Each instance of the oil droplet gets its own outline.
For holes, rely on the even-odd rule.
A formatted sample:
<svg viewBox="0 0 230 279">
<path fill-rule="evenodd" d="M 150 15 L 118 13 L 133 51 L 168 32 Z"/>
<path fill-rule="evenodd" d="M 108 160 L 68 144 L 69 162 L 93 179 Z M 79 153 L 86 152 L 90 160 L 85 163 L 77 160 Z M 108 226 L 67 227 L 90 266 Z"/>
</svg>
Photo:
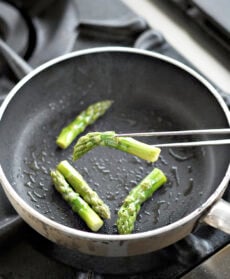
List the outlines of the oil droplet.
<svg viewBox="0 0 230 279">
<path fill-rule="evenodd" d="M 111 201 L 117 200 L 116 199 L 116 195 L 115 194 L 111 192 L 107 192 L 106 194 L 106 198 Z"/>
<path fill-rule="evenodd" d="M 47 105 L 51 108 L 50 109 L 54 111 L 56 108 L 56 104 L 55 103 L 51 103 Z"/>
<path fill-rule="evenodd" d="M 168 163 L 164 158 L 164 157 L 160 155 L 159 158 L 159 159 L 164 165 L 168 165 Z"/>
<path fill-rule="evenodd" d="M 183 196 L 188 196 L 191 192 L 193 189 L 194 183 L 194 179 L 193 178 L 189 178 L 189 185 L 187 189 L 185 190 L 183 194 L 185 195 Z"/>
<path fill-rule="evenodd" d="M 33 195 L 40 199 L 41 199 L 45 198 L 46 194 L 42 194 L 42 195 L 34 190 L 33 193 Z"/>
<path fill-rule="evenodd" d="M 24 185 L 30 188 L 33 188 L 32 185 L 31 181 L 29 181 L 24 184 Z"/>
<path fill-rule="evenodd" d="M 174 166 L 173 167 L 172 165 L 171 170 L 175 178 L 177 186 L 181 185 L 180 184 L 180 180 L 178 171 L 178 167 Z"/>
<path fill-rule="evenodd" d="M 30 173 L 29 178 L 32 183 L 35 183 L 36 181 L 33 175 L 31 174 Z"/>
<path fill-rule="evenodd" d="M 33 202 L 37 202 L 37 200 L 33 195 L 31 191 L 28 191 L 27 193 L 30 197 Z"/>
<path fill-rule="evenodd" d="M 50 172 L 43 166 L 42 165 L 41 169 L 44 174 L 48 174 Z"/>
<path fill-rule="evenodd" d="M 109 177 L 110 181 L 116 181 L 116 177 L 115 179 L 110 173 Z"/>
<path fill-rule="evenodd" d="M 194 157 L 194 154 L 191 154 L 186 156 L 182 156 L 182 155 L 177 153 L 171 148 L 169 148 L 169 154 L 178 161 L 183 161 L 188 160 L 193 157 Z"/>
<path fill-rule="evenodd" d="M 130 180 L 130 184 L 137 185 L 138 184 L 136 180 Z"/>
<path fill-rule="evenodd" d="M 83 170 L 87 176 L 88 174 L 89 176 L 89 172 L 87 167 L 84 167 Z"/>
<path fill-rule="evenodd" d="M 151 213 L 145 210 L 144 213 L 149 216 L 151 216 Z"/>
<path fill-rule="evenodd" d="M 99 186 L 100 188 L 100 184 L 96 182 L 95 181 L 94 186 L 98 188 Z"/>
<path fill-rule="evenodd" d="M 159 222 L 160 213 L 160 209 L 162 205 L 166 203 L 166 201 L 162 200 L 163 201 L 158 201 L 156 204 L 155 208 L 153 210 L 153 223 L 156 224 Z"/>
<path fill-rule="evenodd" d="M 26 171 L 28 170 L 23 170 L 23 173 L 29 176 L 30 175 L 34 175 L 34 172 Z"/>
<path fill-rule="evenodd" d="M 145 169 L 141 166 L 138 168 L 140 172 L 143 172 L 144 170 Z"/>
<path fill-rule="evenodd" d="M 105 166 L 98 163 L 95 164 L 99 171 L 100 170 L 104 170 L 105 168 Z"/>
<path fill-rule="evenodd" d="M 143 178 L 143 176 L 137 174 L 136 177 L 138 180 L 144 179 Z"/>
<path fill-rule="evenodd" d="M 188 173 L 192 173 L 193 169 L 192 170 L 192 166 L 189 165 L 188 167 L 187 165 Z"/>
<path fill-rule="evenodd" d="M 134 156 L 133 159 L 134 162 L 138 164 L 142 163 L 141 162 L 141 159 L 137 158 L 139 157 Z"/>
</svg>

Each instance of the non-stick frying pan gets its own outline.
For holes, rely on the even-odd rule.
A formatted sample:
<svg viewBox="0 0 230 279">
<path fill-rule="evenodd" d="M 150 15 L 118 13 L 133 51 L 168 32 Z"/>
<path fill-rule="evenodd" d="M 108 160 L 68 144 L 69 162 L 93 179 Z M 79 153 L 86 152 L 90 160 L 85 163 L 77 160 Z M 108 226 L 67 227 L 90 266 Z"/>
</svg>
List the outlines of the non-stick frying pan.
<svg viewBox="0 0 230 279">
<path fill-rule="evenodd" d="M 0 116 L 1 183 L 11 203 L 22 218 L 42 235 L 59 244 L 90 254 L 108 256 L 123 256 L 141 254 L 162 248 L 182 238 L 194 229 L 198 221 L 205 221 L 230 232 L 230 207 L 225 201 L 219 200 L 227 186 L 230 174 L 229 163 L 229 146 L 214 146 L 179 149 L 163 149 L 159 161 L 154 165 L 119 151 L 100 147 L 90 152 L 73 164 L 81 173 L 88 182 L 111 207 L 112 217 L 98 233 L 92 233 L 62 199 L 53 187 L 49 175 L 50 169 L 55 167 L 60 160 L 67 159 L 70 163 L 73 145 L 66 150 L 61 150 L 55 145 L 55 140 L 61 128 L 92 103 L 106 99 L 115 100 L 111 109 L 84 132 L 114 130 L 118 132 L 135 132 L 140 131 L 221 128 L 229 127 L 230 119 L 228 108 L 213 87 L 199 75 L 182 64 L 160 55 L 135 49 L 109 47 L 76 52 L 60 57 L 37 68 L 20 81 L 10 93 L 1 107 Z M 118 209 L 127 193 L 155 166 L 160 168 L 167 174 L 168 182 L 143 205 L 137 221 L 134 233 L 129 235 L 118 235 L 115 224 Z M 162 141 L 160 138 L 146 138 L 142 140 L 152 144 Z M 207 139 L 201 135 L 198 139 Z"/>
</svg>

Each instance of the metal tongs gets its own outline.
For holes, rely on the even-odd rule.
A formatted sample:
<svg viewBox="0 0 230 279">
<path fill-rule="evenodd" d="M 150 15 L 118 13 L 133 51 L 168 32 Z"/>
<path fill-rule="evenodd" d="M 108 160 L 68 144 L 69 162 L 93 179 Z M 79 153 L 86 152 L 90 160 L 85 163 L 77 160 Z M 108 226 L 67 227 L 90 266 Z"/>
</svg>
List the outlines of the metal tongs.
<svg viewBox="0 0 230 279">
<path fill-rule="evenodd" d="M 224 128 L 220 129 L 210 129 L 194 130 L 174 131 L 152 132 L 129 133 L 125 133 L 117 134 L 117 136 L 122 137 L 152 137 L 173 136 L 200 135 L 213 135 L 230 134 L 230 128 Z M 230 138 L 225 138 L 227 139 L 218 139 L 210 140 L 198 141 L 184 142 L 164 143 L 154 144 L 154 146 L 159 147 L 187 147 L 198 146 L 219 145 L 225 145 L 230 144 Z"/>
</svg>

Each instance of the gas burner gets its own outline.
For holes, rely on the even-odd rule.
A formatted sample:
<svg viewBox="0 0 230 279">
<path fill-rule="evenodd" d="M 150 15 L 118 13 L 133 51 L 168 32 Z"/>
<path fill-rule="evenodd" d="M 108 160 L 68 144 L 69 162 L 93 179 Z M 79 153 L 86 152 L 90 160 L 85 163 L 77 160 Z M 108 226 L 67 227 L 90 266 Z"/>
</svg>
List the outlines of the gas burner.
<svg viewBox="0 0 230 279">
<path fill-rule="evenodd" d="M 202 258 L 206 257 L 214 251 L 214 248 L 211 242 L 204 239 L 194 234 L 190 234 L 185 238 L 175 244 L 175 247 L 177 251 L 176 253 L 178 260 L 182 265 L 189 266 L 192 261 L 195 265 L 196 264 L 200 262 Z"/>
<path fill-rule="evenodd" d="M 216 247 L 215 241 L 209 241 L 199 235 L 203 233 L 207 236 L 207 226 L 201 226 L 196 233 L 191 234 L 176 243 L 165 248 L 157 251 L 141 255 L 126 257 L 108 257 L 87 255 L 75 250 L 72 250 L 56 244 L 48 240 L 36 233 L 32 232 L 30 228 L 27 228 L 23 234 L 25 235 L 27 240 L 37 251 L 46 256 L 53 259 L 61 264 L 80 270 L 86 277 L 80 277 L 83 278 L 87 278 L 88 273 L 86 272 L 90 271 L 95 274 L 105 275 L 106 274 L 115 279 L 120 278 L 128 278 L 125 276 L 132 274 L 139 274 L 144 273 L 150 276 L 145 278 L 152 278 L 151 276 L 152 272 L 156 272 L 158 275 L 161 274 L 162 278 L 168 278 L 169 274 L 177 274 L 198 264 L 205 258 L 211 255 L 215 251 Z M 208 228 L 209 233 L 213 230 Z M 177 270 L 173 269 L 176 264 Z M 175 255 L 172 258 L 171 255 Z"/>
<path fill-rule="evenodd" d="M 76 28 L 78 22 L 75 2 L 71 0 L 64 1 L 60 0 L 55 0 L 55 7 L 51 5 L 53 0 L 34 2 L 34 6 L 30 1 L 23 0 L 19 1 L 14 0 L 10 1 L 4 0 L 6 1 L 0 0 L 0 37 L 16 52 L 22 57 L 29 62 L 32 67 L 36 67 L 41 64 L 51 59 L 59 56 L 72 50 L 77 35 Z M 0 104 L 13 87 L 16 82 L 16 76 L 10 68 L 3 54 L 0 54 Z"/>
<path fill-rule="evenodd" d="M 30 55 L 35 42 L 35 33 L 33 29 L 32 23 L 29 18 L 23 10 L 8 2 L 0 1 L 0 36 L 6 41 L 8 45 L 12 47 L 16 52 L 25 57 L 27 57 Z"/>
<path fill-rule="evenodd" d="M 83 273 L 88 274 L 87 272 L 90 271 L 93 273 L 102 275 L 106 274 L 115 278 L 126 278 L 126 275 L 131 274 L 137 274 L 145 272 L 150 272 L 150 273 L 154 270 L 160 269 L 165 270 L 169 264 L 173 261 L 167 252 L 168 248 L 163 249 L 158 251 L 146 254 L 134 256 L 124 257 L 112 257 L 100 256 L 88 255 L 80 252 L 76 250 L 69 249 L 62 246 L 56 244 L 48 240 L 36 233 L 32 232 L 30 228 L 26 228 L 25 232 L 23 233 L 29 243 L 38 251 L 42 254 L 60 263 L 83 272 Z"/>
<path fill-rule="evenodd" d="M 125 6 L 123 1 L 91 0 L 42 0 L 38 1 L 22 0 L 0 0 L 0 37 L 35 68 L 45 62 L 68 52 L 94 47 L 106 46 L 110 45 L 135 47 L 164 54 L 192 67 L 194 67 L 173 48 L 159 31 L 151 29 L 147 22 Z M 7 199 L 0 185 L 0 245 L 1 249 L 0 258 L 0 278 L 7 278 L 12 277 L 12 269 L 15 278 L 21 277 L 26 278 L 44 278 L 51 274 L 55 278 L 65 278 L 130 279 L 154 278 L 163 279 L 181 278 L 203 261 L 210 257 L 230 242 L 230 236 L 222 232 L 200 224 L 194 232 L 175 244 L 158 251 L 139 256 L 115 258 L 91 256 L 65 248 L 49 241 L 24 224 L 22 220 L 12 208 Z M 15 84 L 15 78 L 9 69 L 4 58 L 0 55 L 0 104 Z M 229 106 L 230 103 L 229 93 L 220 92 Z M 224 200 L 230 201 L 230 187 L 224 194 Z M 203 278 L 207 278 L 206 274 L 202 273 Z M 180 0 L 173 0 L 177 2 L 187 2 Z"/>
<path fill-rule="evenodd" d="M 32 24 L 23 10 L 8 2 L 0 1 L 0 36 L 11 48 L 15 50 L 18 54 L 26 59 L 28 59 L 31 54 L 34 47 L 35 41 L 35 33 L 33 30 Z M 6 75 L 6 66 L 2 57 L 0 57 L 0 77 L 4 71 Z"/>
</svg>

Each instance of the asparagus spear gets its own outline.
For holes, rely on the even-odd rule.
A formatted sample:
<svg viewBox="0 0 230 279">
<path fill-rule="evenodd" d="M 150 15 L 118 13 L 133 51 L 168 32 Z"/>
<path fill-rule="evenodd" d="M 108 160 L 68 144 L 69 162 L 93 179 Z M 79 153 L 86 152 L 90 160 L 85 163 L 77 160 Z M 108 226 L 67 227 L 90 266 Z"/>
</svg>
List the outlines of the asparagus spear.
<svg viewBox="0 0 230 279">
<path fill-rule="evenodd" d="M 80 197 L 78 193 L 74 192 L 70 185 L 67 182 L 62 174 L 57 170 L 52 170 L 51 173 L 52 180 L 57 191 L 61 194 L 64 199 L 71 207 L 74 212 L 78 213 L 78 214 L 85 222 L 90 229 L 95 232 L 99 230 L 102 226 L 103 225 L 103 221 L 101 219 L 87 203 Z"/>
<path fill-rule="evenodd" d="M 135 188 L 133 188 L 125 199 L 121 207 L 118 212 L 118 218 L 116 224 L 117 224 L 118 232 L 121 234 L 128 234 L 132 232 L 134 228 L 134 224 L 136 220 L 138 212 L 140 211 L 141 206 L 147 199 L 151 197 L 153 193 L 167 181 L 167 179 L 163 172 L 159 169 L 155 167 L 152 172 L 145 177 Z"/>
<path fill-rule="evenodd" d="M 67 148 L 73 141 L 77 136 L 85 130 L 87 126 L 93 124 L 98 118 L 102 116 L 111 105 L 113 101 L 107 100 L 95 103 L 91 105 L 85 110 L 80 113 L 74 120 L 65 127 L 62 130 L 56 140 L 57 145 L 63 149 Z"/>
<path fill-rule="evenodd" d="M 100 145 L 102 146 L 106 146 L 118 149 L 125 152 L 132 154 L 141 158 L 148 161 L 153 162 L 157 160 L 159 156 L 161 150 L 158 148 L 141 142 L 129 137 L 120 137 L 116 136 L 115 132 L 110 131 L 108 132 L 97 132 L 89 133 L 79 139 L 74 147 L 73 156 L 74 161 L 80 158 L 86 153 L 95 147 Z"/>
<path fill-rule="evenodd" d="M 77 193 L 79 193 L 82 197 L 93 209 L 96 212 L 103 218 L 108 219 L 110 218 L 110 211 L 108 206 L 103 202 L 95 191 L 93 191 L 87 183 L 76 169 L 67 162 L 69 161 L 64 160 L 59 163 L 57 167 L 57 170 L 61 172 L 61 173 L 74 189 Z"/>
</svg>

